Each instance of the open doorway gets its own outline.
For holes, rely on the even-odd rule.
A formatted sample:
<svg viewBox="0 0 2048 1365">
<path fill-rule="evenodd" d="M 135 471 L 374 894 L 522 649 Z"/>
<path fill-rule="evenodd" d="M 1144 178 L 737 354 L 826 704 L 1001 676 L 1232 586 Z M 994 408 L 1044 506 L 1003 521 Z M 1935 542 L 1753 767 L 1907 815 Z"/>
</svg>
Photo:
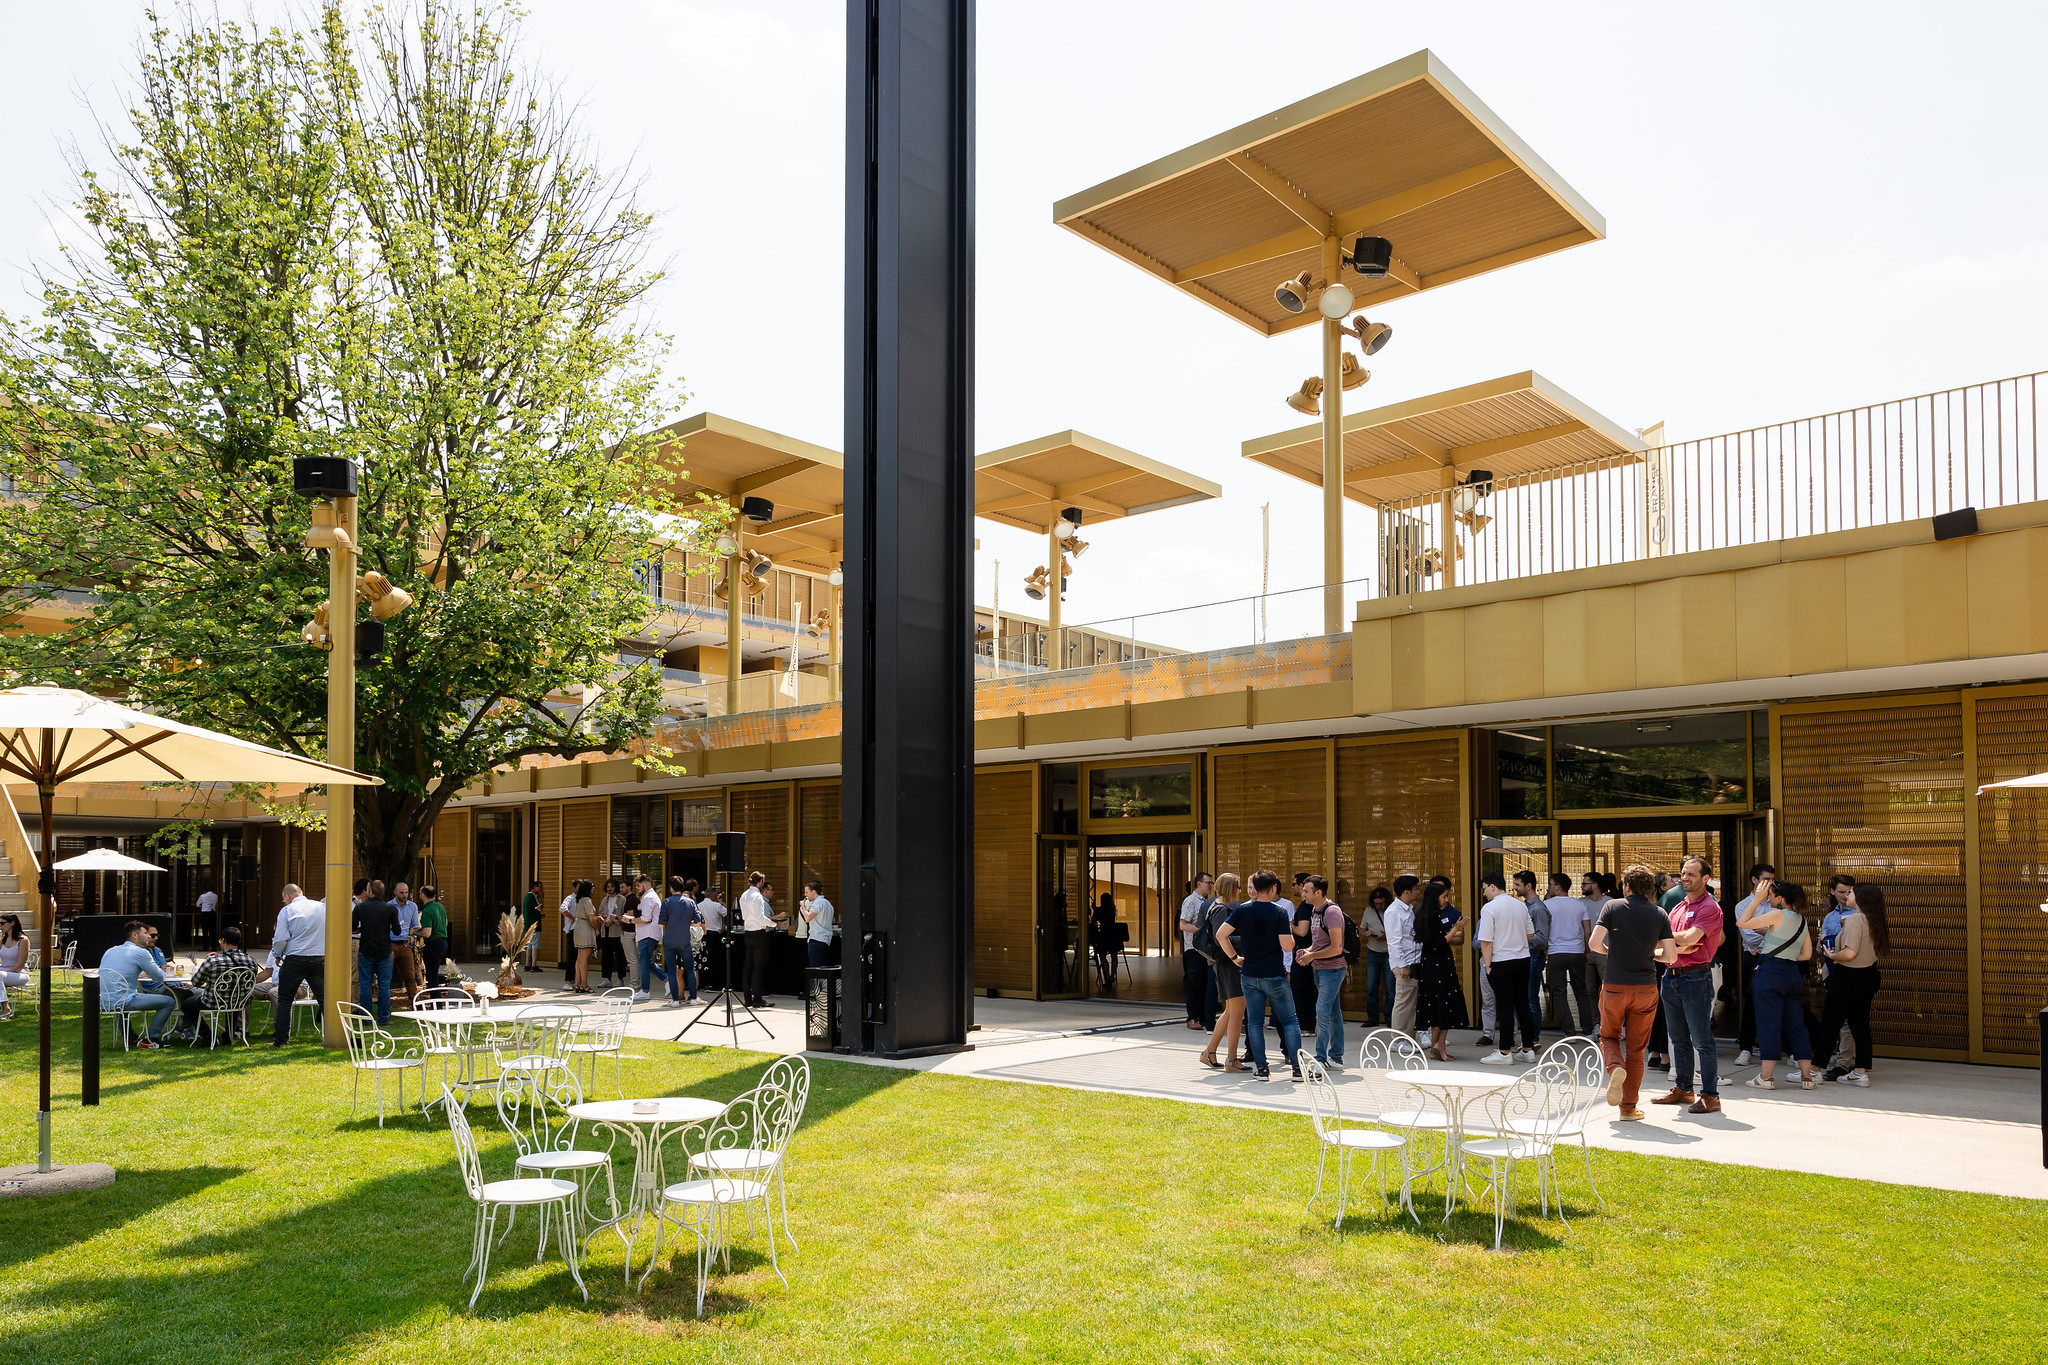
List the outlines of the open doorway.
<svg viewBox="0 0 2048 1365">
<path fill-rule="evenodd" d="M 1178 928 L 1179 907 L 1192 885 L 1192 834 L 1175 834 L 1143 840 L 1099 838 L 1091 840 L 1087 853 L 1087 993 L 1093 996 L 1162 1003 L 1178 1003 L 1184 999 L 1181 937 Z"/>
</svg>

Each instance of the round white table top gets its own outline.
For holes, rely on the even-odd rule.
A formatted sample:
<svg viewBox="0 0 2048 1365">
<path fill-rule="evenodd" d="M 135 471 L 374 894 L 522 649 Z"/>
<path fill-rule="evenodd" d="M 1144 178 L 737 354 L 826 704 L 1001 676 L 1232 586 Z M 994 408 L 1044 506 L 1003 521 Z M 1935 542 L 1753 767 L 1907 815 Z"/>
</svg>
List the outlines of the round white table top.
<svg viewBox="0 0 2048 1365">
<path fill-rule="evenodd" d="M 513 1022 L 526 1010 L 536 1011 L 529 1018 L 563 1017 L 578 1016 L 582 1012 L 570 1006 L 522 1005 L 496 1006 L 487 1014 L 476 1006 L 424 1010 L 392 1010 L 392 1017 L 414 1020 L 428 1020 L 447 1025 L 505 1022 Z"/>
<path fill-rule="evenodd" d="M 635 1112 L 634 1105 L 644 1101 L 626 1100 L 588 1101 L 569 1106 L 568 1113 L 573 1117 L 586 1122 L 650 1124 L 703 1122 L 724 1113 L 726 1106 L 721 1102 L 693 1097 L 662 1097 L 654 1100 L 657 1110 L 651 1113 Z"/>
<path fill-rule="evenodd" d="M 1433 1088 L 1479 1091 L 1505 1089 L 1520 1078 L 1513 1072 L 1488 1072 L 1442 1068 L 1427 1068 L 1416 1070 L 1392 1070 L 1385 1073 L 1389 1081 Z"/>
</svg>

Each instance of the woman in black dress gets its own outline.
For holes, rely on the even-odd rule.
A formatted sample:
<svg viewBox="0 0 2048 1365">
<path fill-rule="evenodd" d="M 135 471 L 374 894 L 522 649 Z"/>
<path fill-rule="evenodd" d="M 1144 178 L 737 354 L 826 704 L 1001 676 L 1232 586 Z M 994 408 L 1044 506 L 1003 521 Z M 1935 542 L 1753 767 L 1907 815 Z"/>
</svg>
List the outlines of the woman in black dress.
<svg viewBox="0 0 2048 1365">
<path fill-rule="evenodd" d="M 1426 886 L 1414 917 L 1416 935 L 1422 949 L 1418 966 L 1417 1027 L 1432 1030 L 1428 1053 L 1442 1062 L 1456 1060 L 1448 1051 L 1448 1030 L 1468 1028 L 1469 1019 L 1457 972 L 1453 951 L 1442 922 L 1442 887 L 1433 883 Z"/>
</svg>

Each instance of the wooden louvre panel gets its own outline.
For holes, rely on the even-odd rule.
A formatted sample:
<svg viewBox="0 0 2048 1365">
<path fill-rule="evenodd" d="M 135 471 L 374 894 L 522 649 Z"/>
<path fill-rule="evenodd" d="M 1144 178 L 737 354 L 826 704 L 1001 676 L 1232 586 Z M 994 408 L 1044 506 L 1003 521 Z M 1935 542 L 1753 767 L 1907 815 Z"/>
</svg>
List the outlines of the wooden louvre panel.
<svg viewBox="0 0 2048 1365">
<path fill-rule="evenodd" d="M 735 895 L 746 888 L 746 872 L 760 870 L 775 887 L 775 907 L 788 910 L 798 892 L 792 888 L 789 864 L 792 786 L 784 782 L 768 786 L 736 788 L 729 793 L 732 828 L 746 833 L 746 867 L 734 880 Z"/>
<path fill-rule="evenodd" d="M 1020 771 L 976 772 L 974 792 L 974 987 L 1029 994 L 1033 989 L 1032 957 L 1036 876 L 1032 772 Z"/>
<path fill-rule="evenodd" d="M 1367 905 L 1372 890 L 1407 872 L 1425 878 L 1438 873 L 1457 876 L 1460 820 L 1460 736 L 1446 735 L 1415 740 L 1340 747 L 1337 751 L 1337 844 L 1332 895 L 1357 922 L 1357 910 Z M 1345 981 L 1344 1003 L 1348 1011 L 1362 1012 L 1367 1008 L 1363 962 Z"/>
<path fill-rule="evenodd" d="M 567 894 L 569 885 L 579 880 L 590 880 L 593 884 L 593 898 L 601 898 L 602 880 L 606 874 L 610 811 L 609 799 L 601 798 L 565 802 L 562 807 L 561 860 L 564 885 L 562 894 Z"/>
<path fill-rule="evenodd" d="M 541 882 L 542 920 L 538 940 L 540 946 L 539 960 L 558 962 L 562 960 L 562 938 L 559 913 L 555 913 L 568 889 L 562 874 L 562 811 L 560 803 L 542 803 L 535 808 L 535 878 Z"/>
<path fill-rule="evenodd" d="M 1326 867 L 1326 745 L 1293 748 L 1218 752 L 1214 759 L 1215 872 L 1236 872 L 1245 882 L 1248 896 L 1250 875 L 1262 869 L 1274 871 L 1286 887 L 1294 871 L 1318 871 Z"/>
<path fill-rule="evenodd" d="M 1982 1045 L 1985 1052 L 2038 1056 L 2042 980 L 2048 973 L 2048 945 L 2044 945 L 2044 915 L 2038 907 L 2048 899 L 2048 790 L 2023 789 L 1986 792 L 1978 798 Z M 1986 699 L 1976 703 L 1977 784 L 2007 780 L 2048 770 L 2048 695 Z"/>
<path fill-rule="evenodd" d="M 259 930 L 259 942 L 270 942 L 278 913 L 282 907 L 282 887 L 291 880 L 286 865 L 287 829 L 282 825 L 269 824 L 259 827 L 253 849 L 260 861 L 252 919 Z M 321 898 L 309 887 L 300 882 L 303 891 L 310 898 Z"/>
<path fill-rule="evenodd" d="M 477 942 L 473 935 L 470 818 L 465 810 L 444 810 L 436 818 L 432 832 L 432 878 L 448 916 L 448 941 L 451 945 Z"/>
<path fill-rule="evenodd" d="M 840 880 L 841 790 L 837 781 L 804 785 L 799 792 L 800 820 L 800 856 L 803 879 L 815 877 L 822 882 L 825 896 L 838 910 L 842 904 Z M 792 894 L 800 898 L 801 886 L 792 889 Z"/>
<path fill-rule="evenodd" d="M 1825 911 L 1828 877 L 1841 872 L 1884 887 L 1893 949 L 1881 962 L 1882 984 L 1873 1007 L 1873 1038 L 1879 1046 L 1947 1050 L 1966 1056 L 1969 1042 L 1962 715 L 1959 701 L 1940 704 L 1784 714 L 1780 721 L 1782 786 L 1776 795 L 1783 831 L 1784 877 L 1806 886 L 1817 920 Z M 1832 1052 L 1830 1040 L 1815 1039 L 1816 1054 Z"/>
</svg>

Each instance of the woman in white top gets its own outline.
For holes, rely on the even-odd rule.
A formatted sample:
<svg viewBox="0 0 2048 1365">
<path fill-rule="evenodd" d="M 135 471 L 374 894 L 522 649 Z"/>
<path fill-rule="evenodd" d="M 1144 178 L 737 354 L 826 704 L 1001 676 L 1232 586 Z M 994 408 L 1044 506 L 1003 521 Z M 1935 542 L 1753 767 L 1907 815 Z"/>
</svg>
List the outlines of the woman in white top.
<svg viewBox="0 0 2048 1365">
<path fill-rule="evenodd" d="M 572 988 L 579 993 L 589 993 L 588 972 L 590 956 L 597 939 L 602 913 L 591 898 L 592 885 L 588 880 L 580 880 L 576 885 L 575 916 L 573 938 L 576 953 Z"/>
<path fill-rule="evenodd" d="M 10 913 L 0 917 L 0 1021 L 13 1019 L 13 1007 L 7 996 L 7 987 L 27 987 L 30 979 L 25 969 L 29 950 L 29 943 L 18 915 Z"/>
</svg>

